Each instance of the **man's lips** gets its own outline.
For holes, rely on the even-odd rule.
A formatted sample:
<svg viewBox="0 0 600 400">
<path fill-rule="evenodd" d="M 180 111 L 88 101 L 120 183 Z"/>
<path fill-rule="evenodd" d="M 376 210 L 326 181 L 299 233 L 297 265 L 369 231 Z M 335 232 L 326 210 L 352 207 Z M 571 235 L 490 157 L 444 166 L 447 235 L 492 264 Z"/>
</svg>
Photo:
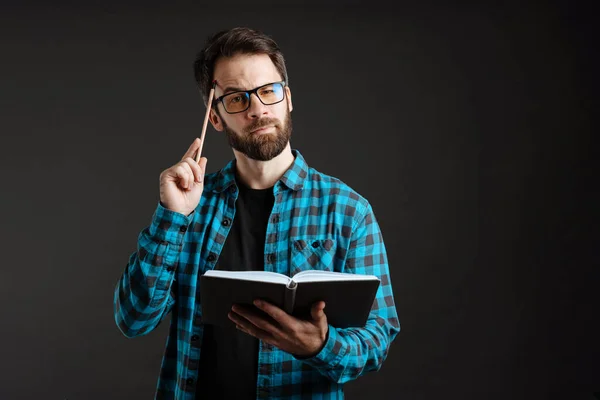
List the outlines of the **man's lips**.
<svg viewBox="0 0 600 400">
<path fill-rule="evenodd" d="M 262 133 L 269 129 L 273 127 L 272 125 L 268 125 L 270 126 L 265 126 L 257 129 L 250 132 L 252 134 L 258 133 Z"/>
</svg>

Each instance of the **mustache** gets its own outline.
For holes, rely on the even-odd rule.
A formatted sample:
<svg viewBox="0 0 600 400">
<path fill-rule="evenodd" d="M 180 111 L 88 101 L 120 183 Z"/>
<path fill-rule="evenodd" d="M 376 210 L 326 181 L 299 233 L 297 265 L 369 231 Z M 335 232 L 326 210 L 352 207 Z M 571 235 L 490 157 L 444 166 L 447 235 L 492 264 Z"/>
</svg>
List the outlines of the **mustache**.
<svg viewBox="0 0 600 400">
<path fill-rule="evenodd" d="M 271 118 L 263 118 L 259 120 L 257 120 L 250 125 L 245 129 L 245 133 L 249 133 L 258 129 L 263 128 L 263 127 L 273 125 L 271 126 L 279 127 L 279 122 L 277 119 Z"/>
</svg>

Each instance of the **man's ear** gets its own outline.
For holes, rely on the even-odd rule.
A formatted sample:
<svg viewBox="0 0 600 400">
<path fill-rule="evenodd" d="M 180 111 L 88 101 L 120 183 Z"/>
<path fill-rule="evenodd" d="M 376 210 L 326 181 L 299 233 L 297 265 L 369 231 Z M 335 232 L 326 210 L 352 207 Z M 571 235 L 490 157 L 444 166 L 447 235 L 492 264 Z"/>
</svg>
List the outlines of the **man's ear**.
<svg viewBox="0 0 600 400">
<path fill-rule="evenodd" d="M 220 117 L 214 109 L 211 109 L 209 116 L 209 119 L 214 129 L 220 132 L 224 130 L 223 124 Z"/>
<path fill-rule="evenodd" d="M 292 99 L 291 91 L 288 85 L 285 88 L 286 92 L 286 96 L 288 104 L 288 107 L 290 112 L 293 110 Z"/>
</svg>

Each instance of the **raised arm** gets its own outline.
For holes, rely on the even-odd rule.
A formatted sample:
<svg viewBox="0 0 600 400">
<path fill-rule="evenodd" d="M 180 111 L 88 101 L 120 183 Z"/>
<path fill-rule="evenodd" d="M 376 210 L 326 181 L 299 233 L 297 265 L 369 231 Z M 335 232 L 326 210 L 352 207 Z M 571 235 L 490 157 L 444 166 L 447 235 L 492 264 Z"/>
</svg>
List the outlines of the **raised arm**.
<svg viewBox="0 0 600 400">
<path fill-rule="evenodd" d="M 160 201 L 153 217 L 151 225 L 139 234 L 137 246 L 137 251 L 132 254 L 126 268 L 116 286 L 114 296 L 114 314 L 117 325 L 124 335 L 131 337 L 143 335 L 153 330 L 172 308 L 176 300 L 175 272 L 185 233 L 201 197 L 204 186 L 204 174 L 207 161 L 205 157 L 199 158 L 199 163 L 193 158 L 195 153 L 198 160 L 202 142 L 197 138 L 190 146 L 180 161 L 160 174 Z"/>
</svg>

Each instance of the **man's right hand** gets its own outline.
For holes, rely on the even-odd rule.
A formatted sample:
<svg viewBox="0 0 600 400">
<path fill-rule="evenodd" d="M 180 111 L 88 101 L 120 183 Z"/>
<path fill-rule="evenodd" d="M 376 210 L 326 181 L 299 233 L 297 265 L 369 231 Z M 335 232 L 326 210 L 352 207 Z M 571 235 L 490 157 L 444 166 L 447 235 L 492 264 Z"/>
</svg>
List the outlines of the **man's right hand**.
<svg viewBox="0 0 600 400">
<path fill-rule="evenodd" d="M 167 209 L 183 214 L 187 216 L 194 211 L 199 203 L 204 187 L 204 178 L 207 159 L 203 156 L 197 164 L 193 158 L 200 145 L 200 139 L 196 138 L 182 158 L 180 162 L 163 171 L 160 175 L 160 203 Z"/>
</svg>

